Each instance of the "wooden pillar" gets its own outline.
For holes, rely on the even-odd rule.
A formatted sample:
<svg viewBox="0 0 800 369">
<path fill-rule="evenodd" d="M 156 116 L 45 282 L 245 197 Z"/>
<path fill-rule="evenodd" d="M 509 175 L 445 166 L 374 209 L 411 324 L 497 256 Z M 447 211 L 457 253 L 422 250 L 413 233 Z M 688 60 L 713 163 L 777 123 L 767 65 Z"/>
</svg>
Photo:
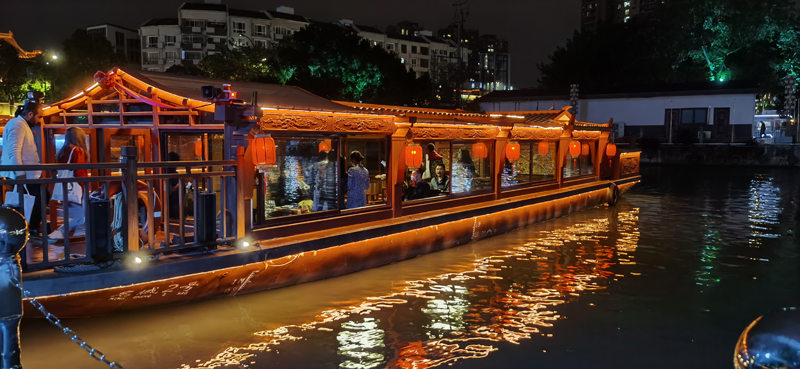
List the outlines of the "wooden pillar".
<svg viewBox="0 0 800 369">
<path fill-rule="evenodd" d="M 500 199 L 502 191 L 502 175 L 505 165 L 506 154 L 505 153 L 506 147 L 510 140 L 510 132 L 513 127 L 501 127 L 495 140 L 494 161 L 494 187 L 495 199 Z"/>
<path fill-rule="evenodd" d="M 138 226 L 138 206 L 137 201 L 138 197 L 137 182 L 137 147 L 126 146 L 121 148 L 123 171 L 123 180 L 122 187 L 126 205 L 125 224 L 126 226 L 124 236 L 125 236 L 124 251 L 138 250 L 139 237 Z"/>
<path fill-rule="evenodd" d="M 392 136 L 391 140 L 389 168 L 387 178 L 388 189 L 387 194 L 387 202 L 392 205 L 393 218 L 401 215 L 402 207 L 402 202 L 404 190 L 403 185 L 406 170 L 404 154 L 407 140 L 407 136 L 410 132 L 410 124 L 398 124 L 398 128 Z"/>
</svg>

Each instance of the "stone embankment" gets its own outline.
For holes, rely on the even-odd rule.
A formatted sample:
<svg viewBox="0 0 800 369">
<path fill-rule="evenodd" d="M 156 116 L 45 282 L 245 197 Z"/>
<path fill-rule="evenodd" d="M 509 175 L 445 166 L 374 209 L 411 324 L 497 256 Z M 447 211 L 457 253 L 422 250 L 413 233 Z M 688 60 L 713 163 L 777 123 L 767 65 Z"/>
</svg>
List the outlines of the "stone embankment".
<svg viewBox="0 0 800 369">
<path fill-rule="evenodd" d="M 800 167 L 800 144 L 721 144 L 711 143 L 709 144 L 670 144 L 634 145 L 629 146 L 619 145 L 621 150 L 629 151 L 642 150 L 641 164 L 716 165 L 760 166 L 779 167 Z"/>
</svg>

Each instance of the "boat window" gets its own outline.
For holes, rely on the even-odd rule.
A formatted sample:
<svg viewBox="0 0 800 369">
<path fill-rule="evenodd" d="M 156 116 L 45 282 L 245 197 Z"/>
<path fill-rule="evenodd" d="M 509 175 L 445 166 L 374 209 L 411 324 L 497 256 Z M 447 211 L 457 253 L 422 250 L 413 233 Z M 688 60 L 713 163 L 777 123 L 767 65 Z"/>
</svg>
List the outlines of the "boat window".
<svg viewBox="0 0 800 369">
<path fill-rule="evenodd" d="M 382 205 L 386 203 L 386 184 L 388 159 L 386 138 L 382 136 L 371 137 L 357 136 L 351 136 L 346 139 L 343 151 L 346 157 L 343 175 L 341 179 L 342 191 L 345 197 L 344 206 L 348 209 L 374 205 Z M 358 151 L 364 158 L 361 165 L 366 171 L 365 173 L 355 168 L 351 157 L 354 151 Z M 369 178 L 369 183 L 361 182 L 361 178 Z M 357 191 L 363 191 L 363 195 Z"/>
<path fill-rule="evenodd" d="M 412 200 L 441 196 L 492 189 L 491 158 L 492 143 L 488 141 L 482 141 L 438 142 L 418 142 L 423 148 L 424 153 L 422 165 L 418 168 L 406 168 L 404 189 L 405 187 L 404 200 Z"/>
<path fill-rule="evenodd" d="M 553 142 L 536 142 L 526 141 L 524 142 L 519 142 L 519 159 L 512 163 L 506 158 L 502 174 L 502 187 L 510 187 L 518 185 L 550 180 L 555 179 L 555 165 L 554 161 L 556 149 L 556 144 Z"/>
<path fill-rule="evenodd" d="M 452 143 L 451 189 L 452 193 L 458 193 L 469 192 L 488 189 L 492 189 L 492 180 L 489 151 L 492 147 L 490 142 L 479 142 Z"/>
<path fill-rule="evenodd" d="M 119 135 L 111 135 L 109 145 L 109 157 L 111 162 L 119 162 L 121 158 L 121 148 L 124 146 L 133 146 L 137 147 L 137 161 L 145 161 L 144 150 L 144 136 L 139 135 L 121 134 Z"/>
<path fill-rule="evenodd" d="M 593 147 L 596 143 L 581 143 L 581 153 L 574 157 L 567 150 L 566 159 L 564 164 L 563 175 L 565 178 L 579 176 L 590 175 L 594 174 L 593 152 L 594 153 Z"/>
<path fill-rule="evenodd" d="M 263 201 L 263 218 L 265 219 L 339 209 L 340 178 L 342 177 L 340 160 L 345 159 L 339 156 L 339 138 L 290 138 L 274 137 L 276 148 L 276 163 L 258 167 L 260 183 L 256 199 Z"/>
</svg>

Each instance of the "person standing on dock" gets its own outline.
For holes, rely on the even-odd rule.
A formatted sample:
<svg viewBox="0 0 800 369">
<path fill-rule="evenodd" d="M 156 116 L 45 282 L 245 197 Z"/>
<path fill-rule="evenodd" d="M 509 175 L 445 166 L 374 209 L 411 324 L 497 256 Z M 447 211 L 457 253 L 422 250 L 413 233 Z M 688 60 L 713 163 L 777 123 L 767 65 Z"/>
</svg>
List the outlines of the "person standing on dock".
<svg viewBox="0 0 800 369">
<path fill-rule="evenodd" d="M 41 123 L 42 111 L 41 105 L 36 97 L 30 93 L 24 105 L 17 110 L 15 117 L 7 122 L 2 135 L 3 149 L 0 159 L 0 165 L 36 165 L 41 164 L 39 153 L 31 127 L 36 127 Z M 42 201 L 40 188 L 41 184 L 28 184 L 20 186 L 26 190 L 19 189 L 20 192 L 26 192 L 35 197 L 34 204 L 30 214 L 29 229 L 39 229 L 42 217 L 40 205 Z M 16 179 L 37 179 L 41 177 L 42 171 L 11 171 L 0 173 L 0 176 Z"/>
</svg>

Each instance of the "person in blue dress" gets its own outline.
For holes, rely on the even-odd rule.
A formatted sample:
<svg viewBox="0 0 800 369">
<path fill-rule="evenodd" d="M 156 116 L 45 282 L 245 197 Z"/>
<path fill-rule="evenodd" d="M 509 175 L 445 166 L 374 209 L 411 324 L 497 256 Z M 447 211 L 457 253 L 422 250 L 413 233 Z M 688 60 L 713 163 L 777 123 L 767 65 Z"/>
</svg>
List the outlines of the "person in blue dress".
<svg viewBox="0 0 800 369">
<path fill-rule="evenodd" d="M 353 151 L 350 155 L 350 159 L 353 165 L 347 172 L 347 186 L 349 193 L 346 207 L 348 209 L 366 206 L 366 191 L 370 185 L 369 171 L 362 164 L 365 158 L 359 151 Z"/>
</svg>

